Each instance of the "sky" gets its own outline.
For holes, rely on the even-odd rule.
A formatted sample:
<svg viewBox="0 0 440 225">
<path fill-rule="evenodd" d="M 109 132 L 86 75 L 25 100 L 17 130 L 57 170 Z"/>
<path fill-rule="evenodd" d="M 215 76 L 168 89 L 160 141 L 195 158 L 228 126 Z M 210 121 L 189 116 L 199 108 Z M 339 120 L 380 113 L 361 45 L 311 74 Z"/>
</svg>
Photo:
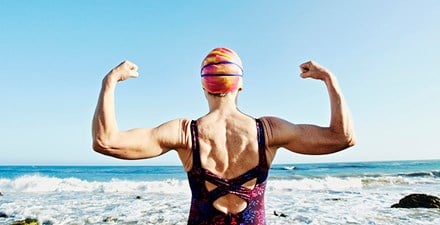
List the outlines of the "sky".
<svg viewBox="0 0 440 225">
<path fill-rule="evenodd" d="M 323 156 L 304 156 L 281 149 L 273 163 L 302 163 L 440 159 L 439 135 L 440 117 L 440 1 L 432 0 L 305 1 L 272 1 L 252 0 L 211 2 L 207 1 L 110 1 L 99 0 L 50 1 L 0 0 L 0 165 L 179 165 L 177 154 L 173 152 L 154 159 L 131 161 L 116 159 L 101 155 L 92 150 L 91 124 L 103 76 L 124 59 L 138 64 L 140 76 L 118 84 L 116 91 L 116 114 L 120 130 L 125 130 L 137 127 L 153 127 L 175 118 L 195 119 L 206 114 L 208 107 L 201 88 L 199 74 L 201 61 L 211 49 L 221 46 L 232 48 L 241 56 L 244 69 L 244 89 L 239 95 L 238 108 L 253 117 L 276 116 L 298 124 L 314 124 L 327 127 L 330 117 L 329 99 L 324 84 L 319 81 L 299 78 L 299 65 L 311 59 L 331 70 L 337 77 L 354 121 L 357 145 L 341 152 Z"/>
</svg>

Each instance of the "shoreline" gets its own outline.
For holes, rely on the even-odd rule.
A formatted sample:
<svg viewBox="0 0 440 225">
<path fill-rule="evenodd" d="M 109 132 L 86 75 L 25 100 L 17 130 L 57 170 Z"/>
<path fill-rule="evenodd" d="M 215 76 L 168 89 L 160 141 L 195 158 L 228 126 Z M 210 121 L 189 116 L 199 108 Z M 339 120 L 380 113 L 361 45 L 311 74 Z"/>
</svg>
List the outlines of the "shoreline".
<svg viewBox="0 0 440 225">
<path fill-rule="evenodd" d="M 121 164 L 117 163 L 113 164 L 85 164 L 79 163 L 65 164 L 33 163 L 35 164 L 25 163 L 21 163 L 14 164 L 6 163 L 0 164 L 0 167 L 26 166 L 27 167 L 39 166 L 46 167 L 181 167 L 181 164 L 147 164 L 148 160 L 141 160 L 148 165 L 139 164 L 139 162 L 126 164 Z M 354 163 L 352 164 L 361 163 L 384 163 L 403 162 L 422 161 L 420 162 L 440 161 L 440 157 L 439 159 L 414 159 L 380 160 L 376 160 L 354 161 L 335 161 L 311 162 L 307 162 L 275 163 L 271 166 L 298 165 L 303 165 L 326 164 L 347 164 Z"/>
</svg>

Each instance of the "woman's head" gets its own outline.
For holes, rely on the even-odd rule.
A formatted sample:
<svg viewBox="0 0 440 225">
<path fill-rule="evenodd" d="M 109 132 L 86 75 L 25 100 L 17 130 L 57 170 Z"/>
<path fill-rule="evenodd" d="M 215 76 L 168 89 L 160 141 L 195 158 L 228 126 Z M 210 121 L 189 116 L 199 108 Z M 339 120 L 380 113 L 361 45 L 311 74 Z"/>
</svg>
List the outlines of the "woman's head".
<svg viewBox="0 0 440 225">
<path fill-rule="evenodd" d="M 220 47 L 221 48 L 216 48 L 209 52 L 207 56 L 204 59 L 201 66 L 201 79 L 203 88 L 210 93 L 215 94 L 224 94 L 236 91 L 242 89 L 242 78 L 243 72 L 241 60 L 236 52 L 228 48 Z"/>
</svg>

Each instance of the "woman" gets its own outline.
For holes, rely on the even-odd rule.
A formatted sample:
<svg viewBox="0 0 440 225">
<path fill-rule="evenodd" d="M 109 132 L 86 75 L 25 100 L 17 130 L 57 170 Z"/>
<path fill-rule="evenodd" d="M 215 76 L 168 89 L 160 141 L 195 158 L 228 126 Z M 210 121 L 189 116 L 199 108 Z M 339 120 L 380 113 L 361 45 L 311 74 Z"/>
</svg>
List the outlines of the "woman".
<svg viewBox="0 0 440 225">
<path fill-rule="evenodd" d="M 123 62 L 108 73 L 103 80 L 102 87 L 93 122 L 93 149 L 99 153 L 123 159 L 145 159 L 159 156 L 171 150 L 176 150 L 187 173 L 192 195 L 188 224 L 265 224 L 264 195 L 268 171 L 278 149 L 284 148 L 297 153 L 317 155 L 336 152 L 354 145 L 355 139 L 348 111 L 335 77 L 330 71 L 312 61 L 300 65 L 302 78 L 311 78 L 321 80 L 327 85 L 331 106 L 331 121 L 328 127 L 295 124 L 276 117 L 263 117 L 255 119 L 239 111 L 236 105 L 238 94 L 242 89 L 242 63 L 239 57 L 233 50 L 226 48 L 216 48 L 209 53 L 202 62 L 201 77 L 203 90 L 209 105 L 209 113 L 196 120 L 176 119 L 154 128 L 141 128 L 125 131 L 118 130 L 114 109 L 114 92 L 117 82 L 138 76 L 136 65 L 128 61 Z"/>
</svg>

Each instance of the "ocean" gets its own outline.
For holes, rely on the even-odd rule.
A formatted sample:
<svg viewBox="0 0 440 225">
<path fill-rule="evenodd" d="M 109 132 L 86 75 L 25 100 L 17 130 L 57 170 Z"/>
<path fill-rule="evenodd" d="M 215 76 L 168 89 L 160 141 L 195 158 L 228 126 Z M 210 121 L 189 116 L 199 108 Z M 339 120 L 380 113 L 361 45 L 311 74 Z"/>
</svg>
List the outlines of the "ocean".
<svg viewBox="0 0 440 225">
<path fill-rule="evenodd" d="M 186 224 L 191 196 L 185 172 L 181 166 L 0 166 L 0 224 L 10 224 L 14 221 L 26 218 L 37 218 L 41 224 L 91 225 L 107 224 Z M 423 193 L 440 197 L 440 160 L 428 160 L 426 161 L 406 161 L 335 163 L 273 165 L 269 175 L 266 193 L 266 216 L 268 225 L 295 224 L 415 224 L 440 224 L 440 209 L 405 209 L 389 208 L 403 197 L 412 193 Z"/>
</svg>

